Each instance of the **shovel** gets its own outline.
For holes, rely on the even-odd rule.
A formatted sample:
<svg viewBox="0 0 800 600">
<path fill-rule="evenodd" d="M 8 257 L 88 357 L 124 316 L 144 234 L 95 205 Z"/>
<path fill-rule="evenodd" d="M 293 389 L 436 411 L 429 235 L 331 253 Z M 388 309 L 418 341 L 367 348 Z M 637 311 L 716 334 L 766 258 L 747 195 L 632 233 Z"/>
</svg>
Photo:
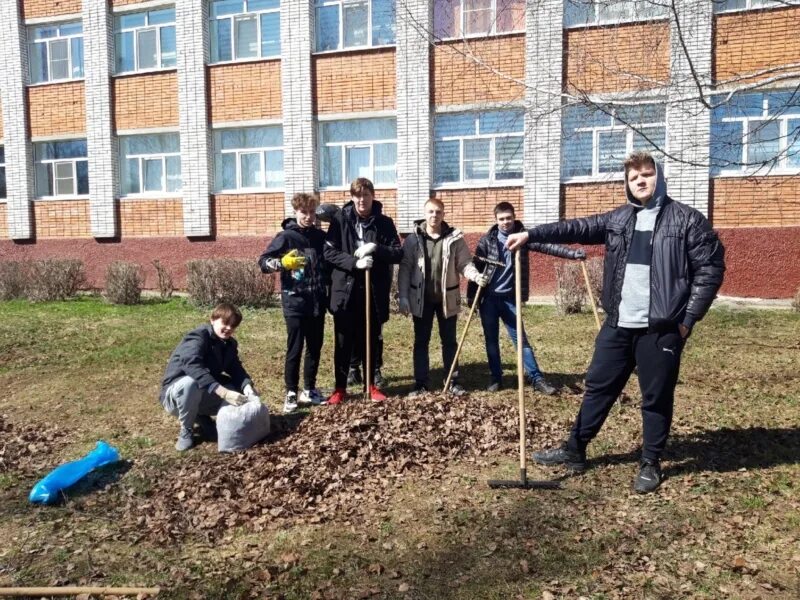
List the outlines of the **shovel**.
<svg viewBox="0 0 800 600">
<path fill-rule="evenodd" d="M 365 297 L 366 333 L 365 356 L 366 361 L 364 370 L 365 388 L 365 394 L 366 400 L 371 400 L 371 379 L 372 375 L 371 360 L 371 269 L 365 269 Z"/>
<path fill-rule="evenodd" d="M 526 464 L 526 420 L 524 400 L 523 342 L 522 313 L 521 270 L 520 251 L 515 251 L 515 289 L 516 311 L 517 345 L 517 376 L 519 408 L 520 464 L 520 480 L 488 480 L 489 488 L 500 489 L 561 489 L 559 481 L 542 481 L 528 480 Z"/>
</svg>

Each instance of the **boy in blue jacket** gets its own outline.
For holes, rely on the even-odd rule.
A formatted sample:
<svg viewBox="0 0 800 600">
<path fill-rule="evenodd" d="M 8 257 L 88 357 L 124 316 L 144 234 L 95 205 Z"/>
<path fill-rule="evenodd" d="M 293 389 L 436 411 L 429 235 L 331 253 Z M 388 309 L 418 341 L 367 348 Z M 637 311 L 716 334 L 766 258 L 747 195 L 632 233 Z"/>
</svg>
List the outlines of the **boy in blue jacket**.
<svg viewBox="0 0 800 600">
<path fill-rule="evenodd" d="M 287 414 L 296 411 L 298 403 L 318 405 L 324 400 L 316 387 L 316 381 L 322 344 L 324 336 L 325 312 L 327 303 L 326 285 L 327 271 L 323 256 L 324 232 L 316 227 L 316 209 L 319 202 L 316 196 L 305 193 L 298 193 L 291 199 L 295 217 L 283 220 L 282 231 L 276 235 L 258 261 L 263 273 L 280 272 L 281 284 L 281 297 L 287 332 L 287 348 L 284 371 L 286 391 L 283 413 Z M 305 344 L 304 379 L 304 388 L 298 399 L 300 362 Z"/>
</svg>

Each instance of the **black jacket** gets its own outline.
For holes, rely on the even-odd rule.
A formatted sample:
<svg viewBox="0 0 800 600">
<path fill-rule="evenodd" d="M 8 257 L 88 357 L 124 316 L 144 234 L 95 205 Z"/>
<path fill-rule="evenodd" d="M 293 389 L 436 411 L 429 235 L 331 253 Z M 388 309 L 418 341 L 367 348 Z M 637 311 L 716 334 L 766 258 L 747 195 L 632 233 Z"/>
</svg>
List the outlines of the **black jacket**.
<svg viewBox="0 0 800 600">
<path fill-rule="evenodd" d="M 671 330 L 681 323 L 690 328 L 706 314 L 722 283 L 724 271 L 724 248 L 706 218 L 694 208 L 673 200 L 666 195 L 666 186 L 661 169 L 657 165 L 658 177 L 655 194 L 663 197 L 652 236 L 649 324 L 650 330 Z M 609 325 L 616 327 L 628 253 L 633 237 L 637 211 L 637 207 L 626 185 L 626 193 L 630 202 L 606 213 L 538 226 L 529 230 L 529 242 L 554 242 L 592 244 L 605 244 L 605 252 L 602 303 Z"/>
<path fill-rule="evenodd" d="M 202 390 L 208 390 L 213 384 L 220 384 L 226 387 L 232 386 L 240 392 L 248 383 L 252 384 L 251 378 L 242 366 L 238 354 L 238 345 L 235 339 L 223 340 L 216 335 L 211 324 L 207 323 L 186 334 L 182 340 L 170 356 L 162 382 L 161 395 L 162 401 L 168 387 L 183 376 L 191 376 Z"/>
<path fill-rule="evenodd" d="M 331 267 L 331 284 L 330 311 L 334 314 L 348 310 L 353 293 L 364 290 L 364 272 L 355 266 L 357 260 L 354 255 L 357 245 L 356 225 L 358 217 L 352 200 L 346 204 L 331 220 L 325 242 L 324 257 Z M 382 213 L 382 204 L 378 201 L 373 201 L 372 213 L 364 222 L 364 241 L 377 243 L 377 247 L 373 255 L 374 261 L 371 271 L 372 299 L 380 322 L 383 323 L 389 320 L 389 302 L 394 264 L 399 264 L 402 258 L 402 250 L 398 234 L 392 219 Z"/>
<path fill-rule="evenodd" d="M 281 296 L 283 309 L 285 316 L 317 316 L 324 313 L 327 303 L 327 288 L 328 270 L 323 255 L 325 232 L 315 227 L 303 228 L 299 226 L 294 218 L 286 218 L 282 224 L 282 231 L 276 235 L 257 261 L 263 273 L 271 273 L 280 270 L 281 286 Z M 280 259 L 292 249 L 298 250 L 306 259 L 302 279 L 296 281 L 293 272 L 281 269 Z"/>
<path fill-rule="evenodd" d="M 475 256 L 502 262 L 498 250 L 498 237 L 499 227 L 495 224 L 480 239 L 475 251 Z M 533 243 L 529 245 L 529 250 L 564 258 L 575 259 L 574 250 L 554 244 L 547 244 Z M 521 272 L 522 301 L 526 302 L 529 298 L 529 253 L 525 252 L 520 255 Z M 498 266 L 479 260 L 472 260 L 476 267 L 480 272 L 489 274 L 490 281 Z M 472 304 L 478 288 L 477 284 L 471 281 L 468 284 L 467 294 L 468 302 Z M 516 219 L 511 233 L 518 233 L 525 230 L 524 224 Z M 486 296 L 482 294 L 480 301 Z"/>
</svg>

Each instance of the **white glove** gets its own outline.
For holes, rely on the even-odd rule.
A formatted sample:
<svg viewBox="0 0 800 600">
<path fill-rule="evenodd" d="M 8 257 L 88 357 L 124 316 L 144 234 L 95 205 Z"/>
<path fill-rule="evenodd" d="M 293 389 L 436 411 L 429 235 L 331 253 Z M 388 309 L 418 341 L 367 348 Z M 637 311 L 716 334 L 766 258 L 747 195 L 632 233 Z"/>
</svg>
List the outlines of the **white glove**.
<svg viewBox="0 0 800 600">
<path fill-rule="evenodd" d="M 262 403 L 262 401 L 260 397 L 254 394 L 246 396 L 247 402 L 251 402 L 249 403 L 255 402 Z"/>
<path fill-rule="evenodd" d="M 399 299 L 399 309 L 400 313 L 407 316 L 410 312 L 410 303 L 408 299 L 409 298 L 401 297 Z"/>
<path fill-rule="evenodd" d="M 354 256 L 357 258 L 362 258 L 370 255 L 374 253 L 377 247 L 377 244 L 371 242 L 367 243 L 356 249 Z"/>
<path fill-rule="evenodd" d="M 475 282 L 479 287 L 484 288 L 489 284 L 490 278 L 488 274 L 485 273 L 481 273 L 475 278 Z"/>
<path fill-rule="evenodd" d="M 361 269 L 363 270 L 372 268 L 373 264 L 373 257 L 369 256 L 358 259 L 355 265 L 357 269 Z"/>
<path fill-rule="evenodd" d="M 247 402 L 247 397 L 244 395 L 229 389 L 225 389 L 221 396 L 225 401 L 234 406 L 240 406 Z"/>
<path fill-rule="evenodd" d="M 247 384 L 243 389 L 243 394 L 246 396 L 257 396 L 256 392 L 251 384 Z"/>
</svg>

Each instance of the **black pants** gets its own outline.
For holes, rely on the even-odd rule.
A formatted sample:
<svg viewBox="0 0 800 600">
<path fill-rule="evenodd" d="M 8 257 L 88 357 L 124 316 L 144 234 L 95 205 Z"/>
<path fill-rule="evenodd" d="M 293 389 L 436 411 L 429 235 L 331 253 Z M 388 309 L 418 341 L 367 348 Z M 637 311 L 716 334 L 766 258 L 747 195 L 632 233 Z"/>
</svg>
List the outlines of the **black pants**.
<svg viewBox="0 0 800 600">
<path fill-rule="evenodd" d="M 594 354 L 586 376 L 586 391 L 570 435 L 569 446 L 582 451 L 597 434 L 633 371 L 637 366 L 642 399 L 643 443 L 642 458 L 658 460 L 664 450 L 671 426 L 674 401 L 674 390 L 677 382 L 684 341 L 677 330 L 664 333 L 648 333 L 646 329 L 629 329 L 604 325 L 597 336 Z"/>
<path fill-rule="evenodd" d="M 414 338 L 413 361 L 415 382 L 417 386 L 428 386 L 429 368 L 429 345 L 432 332 L 434 314 L 437 319 L 440 339 L 442 346 L 442 356 L 445 375 L 449 372 L 457 351 L 457 314 L 447 318 L 444 315 L 442 303 L 433 304 L 427 301 L 424 303 L 422 317 L 413 317 L 414 329 Z M 457 378 L 457 367 L 453 379 Z"/>
<path fill-rule="evenodd" d="M 287 350 L 285 360 L 285 383 L 287 391 L 298 392 L 299 375 L 301 358 L 305 341 L 304 380 L 304 389 L 310 390 L 315 388 L 324 333 L 325 316 L 324 312 L 316 317 L 312 315 L 302 317 L 284 316 L 287 330 Z"/>
<path fill-rule="evenodd" d="M 371 364 L 367 367 L 365 349 L 366 337 L 365 291 L 357 288 L 352 291 L 349 306 L 344 310 L 334 314 L 335 342 L 334 358 L 335 378 L 335 388 L 340 389 L 347 389 L 347 377 L 350 366 L 351 358 L 354 352 L 361 356 L 365 374 L 370 369 L 369 374 L 374 372 L 376 361 L 376 350 L 378 346 L 381 332 L 381 328 L 373 302 L 371 306 L 370 346 L 371 350 L 370 354 Z"/>
<path fill-rule="evenodd" d="M 375 356 L 374 362 L 376 370 L 383 368 L 383 354 L 384 342 L 382 334 L 382 326 L 379 334 L 377 343 L 374 348 Z M 354 344 L 350 362 L 350 370 L 360 370 L 362 364 L 364 359 L 358 352 L 358 351 Z"/>
</svg>

